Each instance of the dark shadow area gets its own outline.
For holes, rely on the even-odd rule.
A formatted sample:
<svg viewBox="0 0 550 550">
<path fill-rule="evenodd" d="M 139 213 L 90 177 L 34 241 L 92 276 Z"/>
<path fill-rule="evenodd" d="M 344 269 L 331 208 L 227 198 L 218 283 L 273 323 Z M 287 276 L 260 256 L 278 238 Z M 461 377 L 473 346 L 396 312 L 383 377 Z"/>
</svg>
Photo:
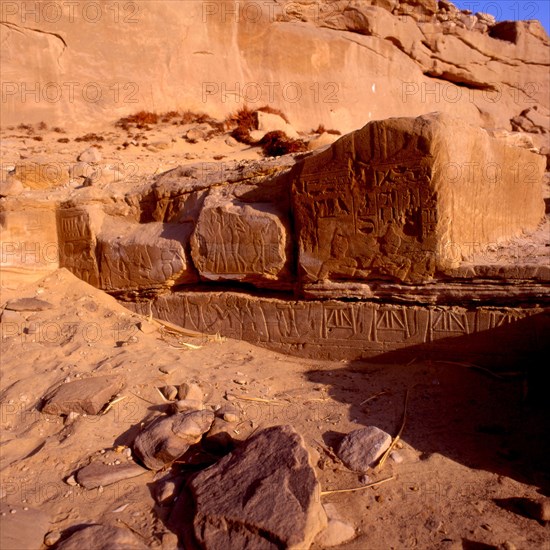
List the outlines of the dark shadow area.
<svg viewBox="0 0 550 550">
<path fill-rule="evenodd" d="M 529 333 L 524 327 L 505 326 L 466 336 L 438 340 L 433 347 L 423 344 L 381 354 L 371 359 L 352 361 L 345 368 L 312 370 L 307 373 L 309 380 L 329 387 L 330 397 L 349 406 L 349 418 L 355 420 L 359 426 L 374 425 L 395 436 L 401 424 L 405 394 L 409 391 L 406 425 L 401 439 L 421 453 L 420 458 L 425 459 L 435 452 L 472 469 L 481 469 L 538 487 L 543 494 L 550 495 L 550 440 L 547 432 L 550 419 L 550 402 L 544 374 L 547 368 L 550 342 L 542 340 L 541 326 L 529 334 L 538 341 L 525 349 L 520 360 L 516 348 L 507 363 L 507 370 L 503 372 L 501 359 L 509 345 L 517 344 L 513 335 Z M 454 355 L 462 358 L 466 354 L 483 361 L 474 363 L 452 360 Z M 338 439 L 334 433 L 326 433 L 326 444 L 334 447 Z M 515 323 L 529 322 L 531 327 L 536 326 L 536 316 Z M 491 362 L 491 352 L 498 348 L 498 352 Z M 406 356 L 410 363 L 402 362 Z"/>
<path fill-rule="evenodd" d="M 493 545 L 467 539 L 463 538 L 462 541 L 462 550 L 495 550 L 496 547 Z"/>
<path fill-rule="evenodd" d="M 550 316 L 546 311 L 519 319 L 515 318 L 512 309 L 507 317 L 500 317 L 498 326 L 484 330 L 475 326 L 476 322 L 468 317 L 468 313 L 453 313 L 443 321 L 428 322 L 423 329 L 429 335 L 428 342 L 407 345 L 407 340 L 404 336 L 404 329 L 386 330 L 383 336 L 385 345 L 394 346 L 394 350 L 375 354 L 367 359 L 369 363 L 391 364 L 422 360 L 469 362 L 493 370 L 514 370 L 525 371 L 527 376 L 540 377 L 544 375 L 544 359 L 550 350 Z M 465 327 L 471 327 L 466 334 Z"/>
<path fill-rule="evenodd" d="M 495 504 L 501 508 L 510 512 L 517 514 L 534 521 L 539 521 L 540 525 L 544 525 L 544 522 L 537 520 L 536 517 L 540 515 L 540 511 L 537 506 L 537 503 L 527 498 L 515 497 L 510 498 L 494 499 Z"/>
</svg>

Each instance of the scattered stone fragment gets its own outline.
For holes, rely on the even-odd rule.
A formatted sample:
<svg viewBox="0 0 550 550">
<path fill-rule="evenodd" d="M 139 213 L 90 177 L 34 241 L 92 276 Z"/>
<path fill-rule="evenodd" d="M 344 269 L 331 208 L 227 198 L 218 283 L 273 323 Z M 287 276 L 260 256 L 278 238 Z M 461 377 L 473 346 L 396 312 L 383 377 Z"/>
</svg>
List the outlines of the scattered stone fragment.
<svg viewBox="0 0 550 550">
<path fill-rule="evenodd" d="M 235 445 L 235 441 L 231 434 L 231 430 L 235 427 L 235 424 L 229 423 L 221 418 L 216 418 L 213 423 L 210 429 L 203 438 L 202 443 L 203 448 L 207 451 L 215 454 L 222 455 L 231 451 Z"/>
<path fill-rule="evenodd" d="M 103 550 L 146 550 L 149 548 L 133 534 L 130 530 L 107 525 L 92 525 L 83 528 L 58 545 L 56 550 L 82 550 L 86 549 Z"/>
<path fill-rule="evenodd" d="M 391 435 L 374 426 L 368 426 L 368 427 L 350 432 L 344 437 L 339 446 L 336 454 L 350 470 L 361 472 L 366 472 L 370 467 L 374 466 L 379 457 L 387 450 L 391 443 L 392 439 Z"/>
<path fill-rule="evenodd" d="M 101 162 L 102 158 L 103 158 L 101 152 L 95 147 L 90 147 L 85 150 L 79 155 L 77 160 L 81 162 L 90 163 L 96 163 Z"/>
<path fill-rule="evenodd" d="M 132 478 L 147 473 L 148 470 L 134 463 L 127 463 L 121 464 L 109 465 L 96 461 L 81 469 L 77 472 L 76 477 L 78 484 L 88 489 L 93 489 L 102 486 L 107 486 L 122 480 Z"/>
<path fill-rule="evenodd" d="M 10 300 L 5 304 L 5 309 L 13 311 L 32 311 L 34 312 L 48 310 L 53 308 L 54 306 L 50 303 L 44 300 L 32 297 L 22 298 Z"/>
<path fill-rule="evenodd" d="M 403 462 L 403 458 L 401 454 L 400 453 L 396 451 L 392 451 L 389 455 L 393 462 L 394 462 L 397 464 L 399 464 Z"/>
<path fill-rule="evenodd" d="M 355 536 L 355 530 L 353 526 L 338 519 L 329 519 L 327 526 L 316 538 L 316 542 L 323 547 L 333 547 L 344 543 L 354 538 Z"/>
<path fill-rule="evenodd" d="M 179 400 L 174 402 L 171 407 L 172 407 L 173 412 L 177 413 L 182 412 L 196 411 L 203 410 L 205 407 L 203 402 L 199 400 L 182 399 L 184 400 Z"/>
<path fill-rule="evenodd" d="M 531 499 L 527 498 L 522 500 L 521 505 L 524 510 L 530 517 L 539 521 L 548 522 L 550 521 L 550 498 L 546 497 L 535 499 Z"/>
<path fill-rule="evenodd" d="M 187 413 L 178 413 L 172 416 L 158 418 L 146 427 L 137 437 L 134 443 L 134 451 L 136 455 L 149 469 L 158 470 L 175 460 L 186 452 L 189 446 L 199 442 L 203 434 L 208 431 L 214 419 L 213 411 L 204 410 Z"/>
<path fill-rule="evenodd" d="M 160 390 L 164 396 L 167 400 L 172 401 L 176 399 L 178 393 L 178 389 L 174 386 L 172 385 L 163 386 Z"/>
<path fill-rule="evenodd" d="M 172 504 L 172 503 L 178 495 L 185 480 L 180 476 L 174 476 L 171 472 L 162 476 L 155 484 L 155 498 L 158 504 L 164 506 Z"/>
<path fill-rule="evenodd" d="M 65 480 L 68 485 L 72 486 L 76 486 L 77 484 L 77 482 L 74 475 L 71 475 Z"/>
<path fill-rule="evenodd" d="M 42 546 L 44 540 L 44 536 L 50 527 L 50 523 L 49 516 L 43 511 L 25 506 L 15 505 L 4 503 L 0 503 L 0 548 L 3 550 L 39 550 Z"/>
<path fill-rule="evenodd" d="M 207 132 L 204 128 L 200 127 L 196 127 L 189 130 L 186 134 L 186 139 L 191 143 L 196 143 L 200 140 L 205 140 L 207 136 Z"/>
<path fill-rule="evenodd" d="M 308 548 L 318 532 L 326 526 L 326 515 L 320 503 L 318 482 L 302 437 L 289 426 L 275 426 L 259 432 L 213 466 L 201 472 L 189 483 L 196 505 L 194 524 L 195 535 L 202 547 L 212 549 L 239 550 L 243 548 L 268 549 L 283 548 L 301 550 Z"/>
<path fill-rule="evenodd" d="M 328 503 L 323 505 L 323 507 L 327 515 L 328 521 L 327 527 L 319 533 L 315 540 L 316 543 L 323 547 L 333 547 L 344 543 L 355 537 L 355 530 L 353 526 L 345 522 L 340 516 L 334 504 Z"/>
<path fill-rule="evenodd" d="M 182 383 L 178 388 L 178 400 L 192 400 L 203 401 L 204 397 L 203 391 L 199 385 L 194 383 Z"/>
<path fill-rule="evenodd" d="M 229 405 L 225 405 L 216 411 L 216 416 L 223 418 L 227 422 L 235 423 L 240 421 L 240 411 L 236 407 Z"/>
<path fill-rule="evenodd" d="M 63 384 L 48 394 L 45 398 L 45 403 L 42 408 L 42 412 L 48 414 L 63 415 L 67 415 L 72 412 L 83 414 L 95 415 L 99 413 L 112 397 L 120 391 L 124 384 L 123 378 L 119 376 L 102 376 L 73 381 Z"/>
<path fill-rule="evenodd" d="M 159 371 L 164 374 L 166 374 L 168 375 L 172 373 L 176 370 L 174 367 L 162 366 L 163 367 L 159 367 Z"/>
<path fill-rule="evenodd" d="M 54 545 L 58 542 L 61 537 L 61 533 L 58 531 L 50 531 L 45 535 L 44 540 L 44 544 L 49 547 Z"/>
</svg>

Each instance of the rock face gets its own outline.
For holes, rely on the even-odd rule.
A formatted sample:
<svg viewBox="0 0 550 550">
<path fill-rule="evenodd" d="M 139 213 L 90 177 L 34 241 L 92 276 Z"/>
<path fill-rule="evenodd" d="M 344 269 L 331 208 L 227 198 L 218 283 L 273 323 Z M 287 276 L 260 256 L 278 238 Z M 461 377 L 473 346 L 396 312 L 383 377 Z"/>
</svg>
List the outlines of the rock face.
<svg viewBox="0 0 550 550">
<path fill-rule="evenodd" d="M 437 272 L 460 264 L 457 251 L 466 250 L 466 243 L 489 243 L 517 235 L 524 230 L 533 231 L 542 220 L 544 213 L 540 184 L 544 169 L 543 158 L 522 148 L 510 147 L 485 132 L 442 115 L 430 115 L 412 119 L 393 119 L 370 123 L 362 129 L 342 138 L 331 148 L 305 160 L 296 167 L 297 177 L 292 190 L 294 218 L 297 234 L 301 275 L 307 281 L 348 279 L 391 279 L 410 283 L 431 280 Z"/>
<path fill-rule="evenodd" d="M 52 13 L 47 4 L 40 6 L 30 25 L 22 3 L 6 4 L 2 11 L 4 55 L 0 67 L 5 84 L 1 112 L 3 124 L 44 121 L 51 125 L 68 124 L 88 129 L 116 113 L 122 116 L 142 109 L 165 111 L 176 109 L 207 110 L 211 115 L 222 116 L 244 103 L 269 104 L 284 111 L 297 130 L 309 130 L 314 123 L 348 132 L 371 120 L 443 110 L 475 123 L 510 128 L 510 120 L 521 113 L 531 100 L 549 108 L 548 37 L 538 21 L 496 23 L 487 16 L 462 13 L 449 2 L 374 0 L 299 0 L 294 2 L 218 0 L 206 3 L 190 3 L 185 10 L 178 9 L 173 2 L 138 0 L 113 11 L 102 5 L 88 13 L 86 6 L 61 6 Z M 176 43 L 178 62 L 157 56 L 159 51 L 173 51 Z M 117 36 L 116 52 L 108 45 L 111 36 Z"/>
<path fill-rule="evenodd" d="M 112 397 L 122 389 L 124 382 L 122 378 L 118 376 L 102 376 L 69 382 L 61 385 L 45 397 L 45 403 L 42 408 L 42 412 L 49 414 L 66 415 L 72 412 L 82 414 L 97 415 Z"/>
<path fill-rule="evenodd" d="M 134 450 L 138 458 L 149 468 L 153 470 L 159 470 L 185 453 L 189 446 L 199 442 L 203 434 L 209 430 L 214 420 L 214 415 L 212 411 L 203 410 L 186 413 L 178 413 L 168 417 L 161 417 L 155 420 L 138 435 L 134 443 Z"/>
<path fill-rule="evenodd" d="M 58 544 L 56 548 L 60 550 L 82 550 L 86 548 L 93 548 L 99 550 L 145 550 L 149 547 L 138 539 L 130 530 L 107 525 L 92 525 L 83 528 L 72 535 L 67 539 Z"/>
<path fill-rule="evenodd" d="M 196 503 L 195 536 L 202 546 L 211 550 L 251 548 L 266 549 L 286 548 L 304 550 L 308 548 L 318 532 L 326 526 L 326 516 L 319 499 L 319 486 L 302 439 L 290 426 L 278 426 L 261 431 L 213 466 L 197 475 L 189 485 Z"/>
<path fill-rule="evenodd" d="M 402 350 L 401 360 L 407 361 L 418 354 L 456 361 L 457 356 L 480 365 L 489 361 L 493 364 L 513 365 L 517 359 L 534 350 L 543 348 L 545 340 L 544 334 L 550 327 L 550 318 L 543 308 L 479 307 L 401 305 L 354 301 L 324 300 L 290 300 L 256 297 L 233 292 L 191 292 L 181 291 L 156 298 L 153 304 L 153 315 L 190 329 L 247 341 L 285 353 L 308 357 L 331 359 L 348 359 L 384 357 L 394 361 Z M 127 304 L 146 316 L 149 312 L 146 306 Z M 501 346 L 502 340 L 507 342 L 506 349 Z M 407 291 L 402 287 L 398 293 Z"/>
</svg>

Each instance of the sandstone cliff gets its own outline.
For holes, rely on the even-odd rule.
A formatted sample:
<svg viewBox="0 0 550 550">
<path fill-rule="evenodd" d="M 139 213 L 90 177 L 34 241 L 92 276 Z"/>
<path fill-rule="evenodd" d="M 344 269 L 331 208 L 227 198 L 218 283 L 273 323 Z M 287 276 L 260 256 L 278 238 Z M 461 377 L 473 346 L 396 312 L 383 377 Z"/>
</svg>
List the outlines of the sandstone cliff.
<svg viewBox="0 0 550 550">
<path fill-rule="evenodd" d="M 549 38 L 538 21 L 495 23 L 491 16 L 461 12 L 448 1 L 422 0 L 323 0 L 319 2 L 272 0 L 220 0 L 183 2 L 138 0 L 124 4 L 103 1 L 92 4 L 43 3 L 3 2 L 0 28 L 2 36 L 2 124 L 45 121 L 51 124 L 92 128 L 138 110 L 165 111 L 178 108 L 206 111 L 220 118 L 244 103 L 259 106 L 266 103 L 284 110 L 298 130 L 308 130 L 319 122 L 345 132 L 362 127 L 366 122 L 391 116 L 415 116 L 436 110 L 449 112 L 485 127 L 522 128 L 539 134 L 549 132 Z"/>
</svg>

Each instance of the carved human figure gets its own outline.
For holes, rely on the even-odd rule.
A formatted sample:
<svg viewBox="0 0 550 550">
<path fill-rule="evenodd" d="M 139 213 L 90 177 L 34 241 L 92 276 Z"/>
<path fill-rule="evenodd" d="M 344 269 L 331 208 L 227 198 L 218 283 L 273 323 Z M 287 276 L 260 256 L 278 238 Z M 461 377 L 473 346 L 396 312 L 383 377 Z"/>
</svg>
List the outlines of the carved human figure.
<svg viewBox="0 0 550 550">
<path fill-rule="evenodd" d="M 357 268 L 357 260 L 348 256 L 349 246 L 349 239 L 340 228 L 336 228 L 331 243 L 330 258 L 324 261 L 318 274 L 318 280 L 324 280 L 332 277 L 336 278 L 353 277 L 366 277 L 370 272 L 363 270 Z"/>
<path fill-rule="evenodd" d="M 400 280 L 405 280 L 411 268 L 411 260 L 399 252 L 403 242 L 404 237 L 400 230 L 396 228 L 394 224 L 390 222 L 387 230 L 381 241 L 380 249 L 382 254 L 375 259 L 372 266 L 378 269 L 380 273 L 392 276 Z"/>
</svg>

